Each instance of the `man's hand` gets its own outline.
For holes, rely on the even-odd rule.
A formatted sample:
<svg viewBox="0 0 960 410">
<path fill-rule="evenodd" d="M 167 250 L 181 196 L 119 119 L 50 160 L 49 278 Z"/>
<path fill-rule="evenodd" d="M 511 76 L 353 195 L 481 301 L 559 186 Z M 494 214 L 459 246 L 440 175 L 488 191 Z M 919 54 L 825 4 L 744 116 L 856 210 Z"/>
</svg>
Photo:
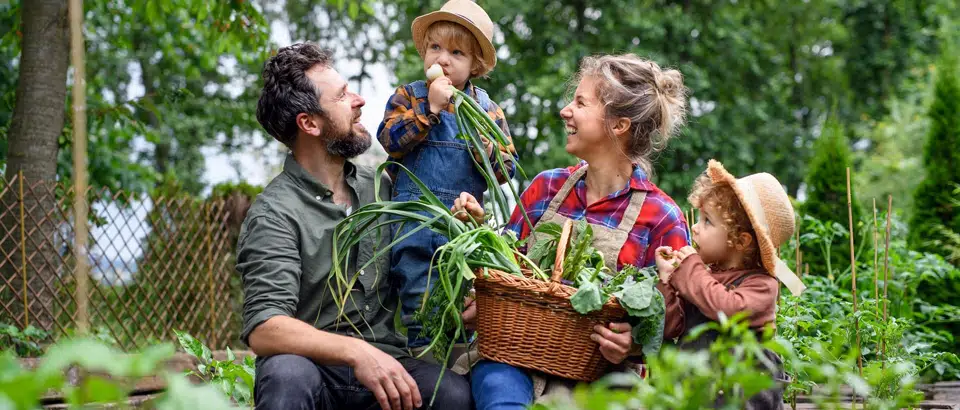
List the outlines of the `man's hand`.
<svg viewBox="0 0 960 410">
<path fill-rule="evenodd" d="M 422 406 L 422 399 L 417 385 L 415 381 L 397 360 L 365 342 L 358 340 L 357 349 L 351 362 L 355 376 L 360 383 L 373 392 L 383 410 L 412 410 Z"/>
<path fill-rule="evenodd" d="M 455 200 L 454 204 L 451 210 L 455 217 L 464 222 L 470 222 L 473 218 L 477 223 L 481 223 L 484 221 L 485 211 L 474 196 L 466 192 L 462 192 L 459 197 Z"/>
<path fill-rule="evenodd" d="M 433 80 L 429 87 L 428 98 L 429 106 L 431 113 L 438 114 L 447 109 L 448 106 L 453 95 L 452 84 L 449 78 L 445 76 L 442 76 L 434 80 Z"/>
<path fill-rule="evenodd" d="M 600 353 L 611 363 L 617 364 L 621 363 L 630 353 L 632 345 L 632 336 L 631 332 L 632 328 L 629 323 L 610 323 L 606 328 L 597 324 L 594 328 L 595 333 L 591 334 L 591 339 L 599 344 Z"/>
</svg>

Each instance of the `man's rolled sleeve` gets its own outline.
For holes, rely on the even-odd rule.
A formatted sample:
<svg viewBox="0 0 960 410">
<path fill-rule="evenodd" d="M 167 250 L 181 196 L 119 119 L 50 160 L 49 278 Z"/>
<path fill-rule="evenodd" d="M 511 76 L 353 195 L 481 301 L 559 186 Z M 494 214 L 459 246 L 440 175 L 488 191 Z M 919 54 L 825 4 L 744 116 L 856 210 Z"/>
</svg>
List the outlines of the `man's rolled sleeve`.
<svg viewBox="0 0 960 410">
<path fill-rule="evenodd" d="M 247 344 L 251 332 L 260 324 L 274 316 L 284 316 L 295 317 L 299 295 L 301 264 L 296 232 L 272 217 L 258 216 L 247 220 L 238 245 L 237 260 L 237 268 L 241 276 L 244 292 L 242 341 Z"/>
</svg>

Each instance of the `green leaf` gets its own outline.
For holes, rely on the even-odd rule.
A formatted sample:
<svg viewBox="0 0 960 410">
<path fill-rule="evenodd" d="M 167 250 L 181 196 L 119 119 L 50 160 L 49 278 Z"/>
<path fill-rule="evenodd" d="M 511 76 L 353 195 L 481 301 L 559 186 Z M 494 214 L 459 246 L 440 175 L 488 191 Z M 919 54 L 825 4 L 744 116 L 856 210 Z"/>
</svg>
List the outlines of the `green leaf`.
<svg viewBox="0 0 960 410">
<path fill-rule="evenodd" d="M 633 316 L 649 316 L 640 313 L 646 310 L 651 304 L 655 290 L 654 286 L 655 282 L 653 278 L 648 279 L 641 282 L 635 282 L 632 277 L 628 277 L 620 287 L 620 290 L 614 293 L 613 296 L 617 297 L 623 307 Z"/>
<path fill-rule="evenodd" d="M 586 314 L 590 312 L 600 310 L 603 305 L 603 301 L 598 283 L 594 282 L 588 282 L 581 284 L 577 291 L 570 299 L 571 304 L 576 311 L 582 314 Z"/>
<path fill-rule="evenodd" d="M 348 10 L 348 14 L 351 19 L 356 19 L 359 13 L 360 9 L 359 4 L 355 1 L 360 1 L 358 0 L 354 1 L 349 2 Z"/>
<path fill-rule="evenodd" d="M 663 341 L 663 337 L 665 322 L 665 306 L 663 297 L 658 290 L 654 297 L 654 301 L 651 305 L 657 306 L 656 310 L 657 314 L 652 314 L 642 318 L 638 324 L 632 328 L 632 334 L 634 342 L 642 346 L 644 355 L 652 356 L 660 350 Z"/>
<path fill-rule="evenodd" d="M 126 399 L 128 393 L 115 382 L 95 375 L 91 375 L 83 378 L 82 395 L 86 403 L 94 402 L 107 403 L 118 402 Z"/>
<path fill-rule="evenodd" d="M 167 391 L 156 405 L 158 410 L 202 409 L 207 410 L 229 410 L 234 408 L 219 390 L 211 385 L 203 385 L 195 386 L 182 376 L 178 375 L 167 375 Z"/>
<path fill-rule="evenodd" d="M 371 4 L 368 0 L 363 0 L 361 7 L 364 12 L 369 15 L 372 16 L 375 14 L 375 10 Z"/>
</svg>

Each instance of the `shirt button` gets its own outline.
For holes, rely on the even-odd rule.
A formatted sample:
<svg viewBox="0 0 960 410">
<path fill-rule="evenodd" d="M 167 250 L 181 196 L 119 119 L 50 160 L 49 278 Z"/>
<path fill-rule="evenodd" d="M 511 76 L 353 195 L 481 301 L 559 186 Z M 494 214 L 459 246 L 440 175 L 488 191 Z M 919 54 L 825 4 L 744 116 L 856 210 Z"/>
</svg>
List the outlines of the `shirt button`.
<svg viewBox="0 0 960 410">
<path fill-rule="evenodd" d="M 322 196 L 319 195 L 315 197 L 316 199 L 316 200 L 320 201 L 322 200 Z"/>
<path fill-rule="evenodd" d="M 364 274 L 365 276 L 365 272 L 362 268 L 359 273 L 359 275 L 363 276 Z"/>
<path fill-rule="evenodd" d="M 364 310 L 368 312 L 370 311 L 370 309 L 369 305 L 364 305 Z"/>
</svg>

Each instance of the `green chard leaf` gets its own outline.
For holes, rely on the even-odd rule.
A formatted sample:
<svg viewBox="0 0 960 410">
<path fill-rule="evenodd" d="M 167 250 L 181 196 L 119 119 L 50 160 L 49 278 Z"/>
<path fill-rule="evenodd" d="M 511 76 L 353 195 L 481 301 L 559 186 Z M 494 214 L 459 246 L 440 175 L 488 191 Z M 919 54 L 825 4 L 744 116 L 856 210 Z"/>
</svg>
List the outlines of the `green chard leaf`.
<svg viewBox="0 0 960 410">
<path fill-rule="evenodd" d="M 602 309 L 604 299 L 597 281 L 591 282 L 584 282 L 570 300 L 573 307 L 576 311 L 582 314 L 585 314 Z"/>
</svg>

